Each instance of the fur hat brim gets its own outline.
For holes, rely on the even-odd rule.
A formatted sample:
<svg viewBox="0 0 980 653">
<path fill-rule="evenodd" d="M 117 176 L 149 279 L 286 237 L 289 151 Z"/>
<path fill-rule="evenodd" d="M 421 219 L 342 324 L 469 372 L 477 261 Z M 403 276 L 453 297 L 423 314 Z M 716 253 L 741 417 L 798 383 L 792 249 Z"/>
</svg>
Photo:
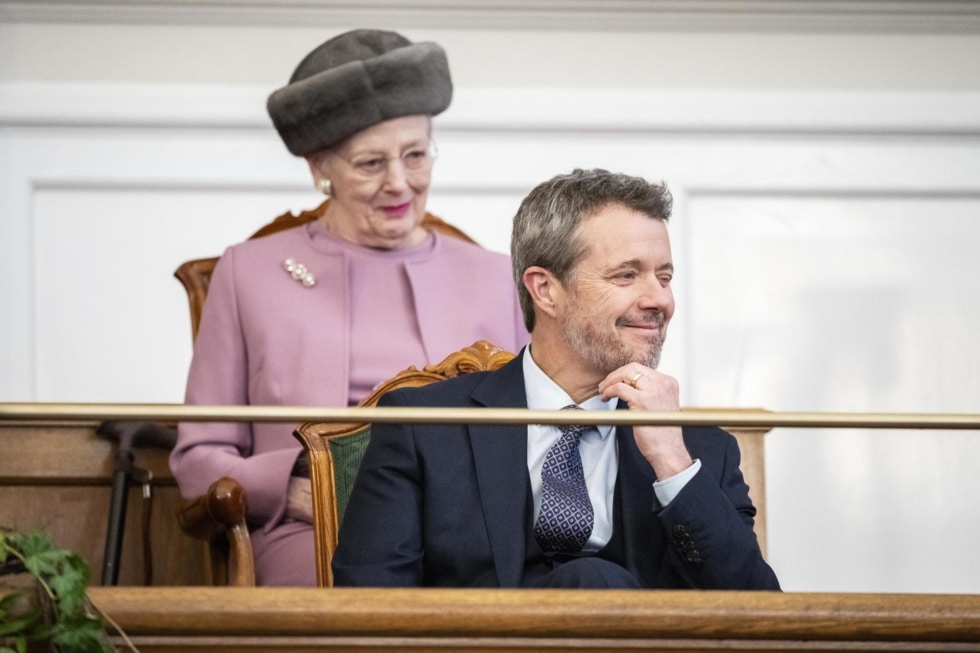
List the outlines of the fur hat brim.
<svg viewBox="0 0 980 653">
<path fill-rule="evenodd" d="M 298 156 L 305 156 L 325 149 L 366 128 L 390 119 L 412 115 L 436 115 L 448 108 L 452 98 L 452 84 L 445 52 L 438 44 L 425 42 L 397 48 L 367 59 L 350 61 L 289 84 L 272 93 L 268 100 L 267 109 L 277 130 L 290 152 Z"/>
</svg>

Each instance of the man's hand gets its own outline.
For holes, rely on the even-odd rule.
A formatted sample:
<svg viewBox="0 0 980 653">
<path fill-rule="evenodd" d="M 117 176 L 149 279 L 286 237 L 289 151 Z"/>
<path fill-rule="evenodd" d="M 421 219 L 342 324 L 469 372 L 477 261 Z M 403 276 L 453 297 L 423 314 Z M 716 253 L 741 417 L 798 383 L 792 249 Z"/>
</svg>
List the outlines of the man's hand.
<svg viewBox="0 0 980 653">
<path fill-rule="evenodd" d="M 286 516 L 293 519 L 304 521 L 309 523 L 313 523 L 313 513 L 310 478 L 294 477 L 289 478 L 287 498 Z"/>
<path fill-rule="evenodd" d="M 630 363 L 615 370 L 599 383 L 598 389 L 603 401 L 616 397 L 628 404 L 630 410 L 645 410 L 663 412 L 679 411 L 679 385 L 676 379 L 638 363 Z M 652 466 L 658 479 L 663 480 L 671 477 L 692 465 L 693 461 L 683 441 L 681 426 L 635 426 L 634 437 L 640 451 Z"/>
</svg>

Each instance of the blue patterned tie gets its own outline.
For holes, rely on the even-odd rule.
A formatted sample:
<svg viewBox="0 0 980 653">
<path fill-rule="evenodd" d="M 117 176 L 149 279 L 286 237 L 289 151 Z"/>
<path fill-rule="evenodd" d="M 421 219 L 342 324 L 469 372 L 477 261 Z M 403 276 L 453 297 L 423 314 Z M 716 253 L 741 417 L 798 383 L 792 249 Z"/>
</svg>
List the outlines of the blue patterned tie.
<svg viewBox="0 0 980 653">
<path fill-rule="evenodd" d="M 547 552 L 575 553 L 581 551 L 592 532 L 594 521 L 594 513 L 585 481 L 579 446 L 581 434 L 595 427 L 576 425 L 560 425 L 562 435 L 546 454 L 542 469 L 542 493 L 540 514 L 534 528 L 534 534 L 541 548 Z M 564 409 L 579 409 L 574 404 Z"/>
</svg>

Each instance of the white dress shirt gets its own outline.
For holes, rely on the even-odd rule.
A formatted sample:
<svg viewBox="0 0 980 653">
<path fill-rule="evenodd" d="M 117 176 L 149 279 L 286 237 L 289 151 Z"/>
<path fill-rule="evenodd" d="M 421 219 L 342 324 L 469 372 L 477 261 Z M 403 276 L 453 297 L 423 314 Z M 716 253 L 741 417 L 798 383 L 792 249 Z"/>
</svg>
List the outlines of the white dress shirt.
<svg viewBox="0 0 980 653">
<path fill-rule="evenodd" d="M 613 499 L 618 467 L 618 451 L 614 426 L 602 425 L 582 433 L 579 447 L 585 479 L 594 512 L 594 529 L 583 550 L 587 552 L 599 551 L 611 538 L 613 527 Z M 529 345 L 523 355 L 523 367 L 527 407 L 533 410 L 560 410 L 574 403 L 567 393 L 546 375 L 532 359 Z M 540 512 L 542 486 L 541 471 L 547 452 L 562 435 L 557 425 L 528 424 L 527 462 L 532 492 L 535 523 Z M 656 481 L 652 486 L 660 504 L 666 507 L 702 466 L 697 459 L 689 468 L 670 478 Z M 608 401 L 603 401 L 596 395 L 577 405 L 586 410 L 616 410 L 619 399 L 615 397 Z"/>
</svg>

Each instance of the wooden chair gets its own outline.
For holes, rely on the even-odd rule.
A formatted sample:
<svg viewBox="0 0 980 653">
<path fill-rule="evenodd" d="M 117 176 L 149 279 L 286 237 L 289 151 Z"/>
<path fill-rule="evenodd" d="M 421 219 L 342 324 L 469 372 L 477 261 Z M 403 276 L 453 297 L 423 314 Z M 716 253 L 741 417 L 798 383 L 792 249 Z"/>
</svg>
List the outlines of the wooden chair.
<svg viewBox="0 0 980 653">
<path fill-rule="evenodd" d="M 213 483 L 206 494 L 184 502 L 177 514 L 178 522 L 183 532 L 206 543 L 205 572 L 211 585 L 247 587 L 255 586 L 255 570 L 254 557 L 246 517 L 246 502 L 244 489 L 234 478 L 222 477 Z"/>
<path fill-rule="evenodd" d="M 247 498 L 245 491 L 234 478 L 224 477 L 212 484 L 206 494 L 186 501 L 178 513 L 178 522 L 184 532 L 207 543 L 206 565 L 210 583 L 214 585 L 255 586 L 254 559 L 246 520 Z M 174 273 L 187 292 L 191 322 L 192 338 L 196 338 L 211 276 L 219 257 L 190 260 L 180 265 Z M 311 222 L 323 214 L 329 203 L 329 199 L 314 209 L 303 211 L 297 215 L 287 211 L 255 232 L 249 239 L 262 237 Z M 428 212 L 422 222 L 423 227 L 472 243 L 476 242 L 461 230 Z"/>
<path fill-rule="evenodd" d="M 337 545 L 339 527 L 360 461 L 370 437 L 370 424 L 362 423 L 346 424 L 307 422 L 298 426 L 294 434 L 303 444 L 309 458 L 313 508 L 316 517 L 314 525 L 317 574 L 317 584 L 322 587 L 332 587 L 333 581 L 330 562 Z M 497 369 L 512 359 L 515 354 L 501 349 L 486 341 L 481 340 L 450 355 L 438 364 L 428 365 L 420 369 L 410 367 L 378 386 L 372 394 L 360 402 L 359 406 L 374 406 L 385 393 L 398 388 L 418 387 L 471 372 Z"/>
<path fill-rule="evenodd" d="M 294 434 L 303 444 L 309 459 L 313 503 L 317 576 L 317 584 L 322 587 L 332 587 L 331 560 L 337 545 L 339 528 L 360 462 L 370 437 L 370 423 L 346 424 L 307 422 L 298 426 Z M 479 341 L 451 355 L 439 363 L 419 369 L 410 367 L 381 385 L 368 397 L 361 402 L 360 406 L 375 406 L 382 395 L 397 388 L 417 387 L 476 371 L 497 369 L 513 358 L 514 354 L 500 349 L 485 341 Z M 767 427 L 728 427 L 728 431 L 737 438 L 742 454 L 742 470 L 750 489 L 750 496 L 757 510 L 755 530 L 765 556 L 764 435 L 771 429 Z"/>
</svg>

